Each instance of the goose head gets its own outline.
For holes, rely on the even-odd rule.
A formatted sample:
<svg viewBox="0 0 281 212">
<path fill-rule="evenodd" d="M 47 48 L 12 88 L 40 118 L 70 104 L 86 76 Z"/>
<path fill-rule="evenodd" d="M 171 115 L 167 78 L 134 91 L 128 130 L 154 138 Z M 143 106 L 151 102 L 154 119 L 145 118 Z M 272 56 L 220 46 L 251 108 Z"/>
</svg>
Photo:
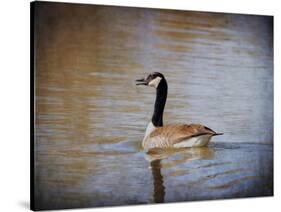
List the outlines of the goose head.
<svg viewBox="0 0 281 212">
<path fill-rule="evenodd" d="M 161 81 L 165 81 L 164 75 L 158 72 L 155 72 L 151 73 L 145 77 L 140 79 L 137 79 L 136 81 L 136 85 L 143 85 L 153 87 L 157 89 Z"/>
</svg>

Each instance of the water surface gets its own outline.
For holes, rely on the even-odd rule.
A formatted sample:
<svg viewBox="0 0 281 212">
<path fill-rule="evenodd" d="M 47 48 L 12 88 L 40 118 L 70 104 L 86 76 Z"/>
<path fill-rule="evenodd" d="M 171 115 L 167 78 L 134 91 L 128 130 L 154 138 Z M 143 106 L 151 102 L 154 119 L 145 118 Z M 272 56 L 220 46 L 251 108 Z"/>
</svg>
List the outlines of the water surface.
<svg viewBox="0 0 281 212">
<path fill-rule="evenodd" d="M 272 195 L 273 191 L 272 145 L 273 141 L 273 74 L 272 51 L 272 17 L 194 12 L 62 4 L 38 3 L 35 18 L 35 88 L 36 111 L 35 130 L 35 147 L 36 203 L 39 208 L 49 209 L 183 201 Z M 153 71 L 161 72 L 166 76 L 169 88 L 168 97 L 164 117 L 164 123 L 201 123 L 225 135 L 215 137 L 208 148 L 161 152 L 150 154 L 143 152 L 140 144 L 152 113 L 155 92 L 152 88 L 136 87 L 133 80 Z"/>
</svg>

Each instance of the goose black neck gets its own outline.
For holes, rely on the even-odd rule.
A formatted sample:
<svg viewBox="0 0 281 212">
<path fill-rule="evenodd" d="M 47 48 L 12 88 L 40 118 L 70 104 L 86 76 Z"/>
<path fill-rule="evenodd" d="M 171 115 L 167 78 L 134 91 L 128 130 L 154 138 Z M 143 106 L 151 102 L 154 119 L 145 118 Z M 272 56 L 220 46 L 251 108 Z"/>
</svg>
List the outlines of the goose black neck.
<svg viewBox="0 0 281 212">
<path fill-rule="evenodd" d="M 165 106 L 167 96 L 168 86 L 166 81 L 165 78 L 162 78 L 162 79 L 157 87 L 156 92 L 156 98 L 154 106 L 154 112 L 152 118 L 152 122 L 155 127 L 162 127 L 163 125 L 163 114 Z"/>
</svg>

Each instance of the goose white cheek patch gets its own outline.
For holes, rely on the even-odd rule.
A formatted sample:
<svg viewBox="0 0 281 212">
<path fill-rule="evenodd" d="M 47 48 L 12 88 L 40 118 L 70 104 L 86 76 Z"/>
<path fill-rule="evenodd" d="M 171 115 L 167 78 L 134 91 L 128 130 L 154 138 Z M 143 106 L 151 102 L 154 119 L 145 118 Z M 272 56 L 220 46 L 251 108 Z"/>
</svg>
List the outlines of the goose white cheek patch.
<svg viewBox="0 0 281 212">
<path fill-rule="evenodd" d="M 159 77 L 157 77 L 149 82 L 148 86 L 149 84 L 149 86 L 157 88 L 159 84 L 162 79 L 162 78 L 158 76 Z"/>
</svg>

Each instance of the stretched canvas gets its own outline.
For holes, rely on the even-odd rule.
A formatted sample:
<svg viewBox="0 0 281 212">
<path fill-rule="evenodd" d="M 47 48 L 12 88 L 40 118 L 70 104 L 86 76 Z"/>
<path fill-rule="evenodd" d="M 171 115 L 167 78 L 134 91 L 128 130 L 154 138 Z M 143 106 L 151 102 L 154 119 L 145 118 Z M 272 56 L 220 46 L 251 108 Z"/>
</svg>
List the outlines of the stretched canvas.
<svg viewBox="0 0 281 212">
<path fill-rule="evenodd" d="M 269 196 L 273 196 L 273 16 L 267 16 L 160 9 L 47 2 L 31 2 L 31 172 L 31 210 L 43 210 L 143 204 Z"/>
</svg>

